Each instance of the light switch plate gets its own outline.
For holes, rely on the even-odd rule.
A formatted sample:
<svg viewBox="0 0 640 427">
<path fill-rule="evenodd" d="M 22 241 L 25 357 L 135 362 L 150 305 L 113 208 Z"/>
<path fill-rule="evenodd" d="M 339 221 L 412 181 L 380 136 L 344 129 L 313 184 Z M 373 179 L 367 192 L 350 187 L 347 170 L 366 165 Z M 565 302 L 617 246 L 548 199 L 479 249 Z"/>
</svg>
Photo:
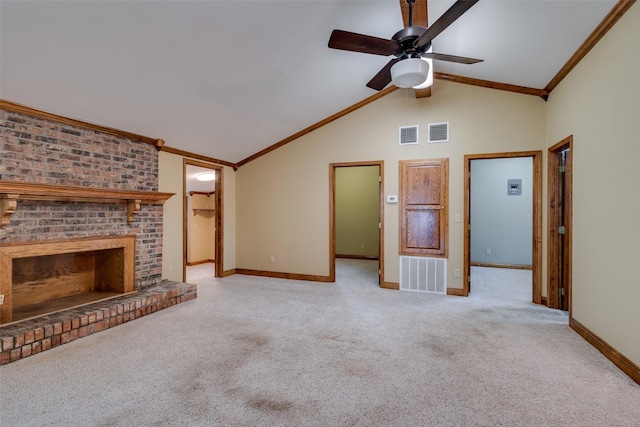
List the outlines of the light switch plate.
<svg viewBox="0 0 640 427">
<path fill-rule="evenodd" d="M 386 198 L 386 202 L 389 203 L 397 203 L 398 201 L 398 196 L 396 195 L 387 195 Z"/>
</svg>

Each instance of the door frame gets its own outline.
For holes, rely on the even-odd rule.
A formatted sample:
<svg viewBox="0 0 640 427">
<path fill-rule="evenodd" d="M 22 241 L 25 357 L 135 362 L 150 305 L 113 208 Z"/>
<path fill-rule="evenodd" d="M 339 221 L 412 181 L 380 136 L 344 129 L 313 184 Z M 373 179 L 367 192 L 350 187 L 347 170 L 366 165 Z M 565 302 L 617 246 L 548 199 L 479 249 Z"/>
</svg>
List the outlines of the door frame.
<svg viewBox="0 0 640 427">
<path fill-rule="evenodd" d="M 185 158 L 183 158 L 183 257 L 182 280 L 186 281 L 187 254 L 188 212 L 186 187 L 187 165 L 202 167 L 213 170 L 217 174 L 214 183 L 215 223 L 214 257 L 215 261 L 214 277 L 223 277 L 224 273 L 223 266 L 224 257 L 223 238 L 223 167 L 204 162 Z"/>
<path fill-rule="evenodd" d="M 546 305 L 551 308 L 564 309 L 560 303 L 558 294 L 561 280 L 557 264 L 559 258 L 558 249 L 560 245 L 560 235 L 557 230 L 561 226 L 565 226 L 564 243 L 565 247 L 564 272 L 565 295 L 567 299 L 567 309 L 571 317 L 572 285 L 572 199 L 573 137 L 572 134 L 548 149 L 548 182 L 547 197 L 548 201 L 547 222 L 547 298 Z M 558 174 L 551 172 L 558 169 L 562 161 L 560 153 L 568 148 L 569 166 L 565 172 L 565 188 L 569 191 L 562 199 L 562 183 L 558 178 Z M 564 224 L 561 224 L 557 214 L 560 207 L 558 203 L 559 199 L 563 200 L 565 213 Z"/>
<path fill-rule="evenodd" d="M 533 161 L 532 210 L 532 301 L 537 304 L 542 303 L 542 204 L 542 151 L 523 151 L 521 152 L 511 152 L 465 155 L 464 162 L 464 256 L 463 296 L 468 296 L 470 288 L 470 242 L 471 238 L 470 215 L 471 160 L 500 159 L 524 157 L 531 157 Z"/>
<path fill-rule="evenodd" d="M 336 265 L 335 261 L 336 245 L 336 203 L 335 199 L 336 185 L 336 168 L 341 167 L 379 166 L 379 202 L 378 206 L 379 226 L 379 283 L 380 287 L 385 287 L 384 276 L 384 161 L 362 161 L 360 162 L 354 162 L 332 163 L 329 166 L 330 194 L 330 240 L 329 244 L 330 274 L 330 282 L 335 282 L 335 273 Z"/>
</svg>

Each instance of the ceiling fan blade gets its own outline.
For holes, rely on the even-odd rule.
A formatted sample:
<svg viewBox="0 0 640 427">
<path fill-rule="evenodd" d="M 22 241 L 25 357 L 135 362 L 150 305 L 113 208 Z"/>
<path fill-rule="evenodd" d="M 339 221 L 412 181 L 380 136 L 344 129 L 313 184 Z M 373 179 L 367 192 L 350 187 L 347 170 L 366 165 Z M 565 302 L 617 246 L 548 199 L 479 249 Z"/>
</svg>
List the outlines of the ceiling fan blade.
<svg viewBox="0 0 640 427">
<path fill-rule="evenodd" d="M 334 30 L 331 35 L 328 45 L 330 48 L 386 56 L 393 55 L 400 50 L 400 46 L 398 42 L 394 40 L 389 40 L 371 36 L 340 30 Z"/>
<path fill-rule="evenodd" d="M 428 45 L 433 39 L 480 0 L 458 0 L 439 18 L 416 40 L 414 41 L 413 46 L 417 48 Z"/>
<path fill-rule="evenodd" d="M 481 59 L 477 59 L 446 54 L 432 53 L 428 52 L 421 55 L 421 57 L 426 58 L 437 60 L 467 64 L 472 64 L 484 61 Z"/>
<path fill-rule="evenodd" d="M 379 91 L 385 88 L 392 80 L 390 71 L 392 66 L 400 60 L 398 58 L 394 58 L 381 69 L 366 85 L 368 87 Z"/>
</svg>

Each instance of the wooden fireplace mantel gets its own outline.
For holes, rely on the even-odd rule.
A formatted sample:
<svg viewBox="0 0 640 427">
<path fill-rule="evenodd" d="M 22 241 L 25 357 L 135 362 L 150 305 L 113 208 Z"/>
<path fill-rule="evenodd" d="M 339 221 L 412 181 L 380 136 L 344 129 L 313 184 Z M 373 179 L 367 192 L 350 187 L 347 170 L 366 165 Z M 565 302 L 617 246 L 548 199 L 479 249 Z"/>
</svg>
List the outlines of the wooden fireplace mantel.
<svg viewBox="0 0 640 427">
<path fill-rule="evenodd" d="M 0 180 L 0 228 L 4 228 L 9 224 L 10 218 L 17 208 L 17 200 L 46 201 L 98 202 L 127 203 L 127 222 L 132 222 L 136 213 L 140 210 L 140 204 L 161 204 L 175 194 L 149 191 L 120 190 L 44 184 L 29 183 L 4 180 Z"/>
</svg>

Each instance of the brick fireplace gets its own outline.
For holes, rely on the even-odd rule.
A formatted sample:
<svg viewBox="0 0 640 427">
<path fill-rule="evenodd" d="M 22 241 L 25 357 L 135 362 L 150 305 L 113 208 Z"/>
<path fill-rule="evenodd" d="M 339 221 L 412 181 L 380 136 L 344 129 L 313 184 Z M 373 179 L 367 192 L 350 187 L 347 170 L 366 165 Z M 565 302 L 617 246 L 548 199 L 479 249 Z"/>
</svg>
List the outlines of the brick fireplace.
<svg viewBox="0 0 640 427">
<path fill-rule="evenodd" d="M 0 112 L 0 135 L 1 139 L 0 180 L 106 190 L 158 192 L 158 151 L 153 144 L 57 121 L 10 111 L 2 108 Z M 161 282 L 162 262 L 162 203 L 143 204 L 131 222 L 127 219 L 127 208 L 110 200 L 88 202 L 65 200 L 25 200 L 17 202 L 17 207 L 0 233 L 0 244 L 9 243 L 120 235 L 136 235 L 136 290 Z"/>
<path fill-rule="evenodd" d="M 0 338 L 0 363 L 9 362 L 8 350 L 12 351 L 10 359 L 18 358 L 19 333 L 10 340 L 1 324 L 53 311 L 59 311 L 61 307 L 54 304 L 42 310 L 49 300 L 71 299 L 68 308 L 77 307 L 80 295 L 89 293 L 124 294 L 136 291 L 145 297 L 131 303 L 133 320 L 136 303 L 140 307 L 147 303 L 157 308 L 179 303 L 183 296 L 195 297 L 195 289 L 176 289 L 162 282 L 162 203 L 172 194 L 158 193 L 158 151 L 161 141 L 53 115 L 6 101 L 0 103 L 0 264 L 0 290 L 5 293 L 5 304 L 1 305 Z M 160 300 L 151 289 L 162 286 Z M 42 328 L 30 321 L 29 328 L 34 331 Z M 109 305 L 100 305 L 96 312 L 102 311 Z M 120 305 L 123 297 L 114 299 Z M 34 350 L 24 349 L 28 356 Z"/>
</svg>

